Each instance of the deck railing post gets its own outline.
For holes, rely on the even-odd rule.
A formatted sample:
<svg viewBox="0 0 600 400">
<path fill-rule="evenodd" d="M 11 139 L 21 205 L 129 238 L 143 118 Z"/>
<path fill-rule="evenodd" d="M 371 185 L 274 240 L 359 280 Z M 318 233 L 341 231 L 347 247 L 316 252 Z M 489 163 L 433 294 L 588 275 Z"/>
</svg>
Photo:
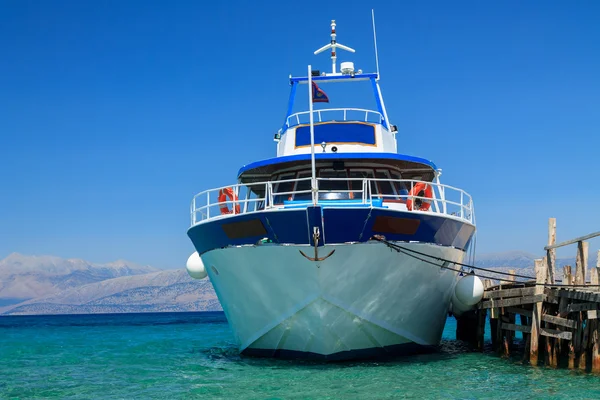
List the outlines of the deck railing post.
<svg viewBox="0 0 600 400">
<path fill-rule="evenodd" d="M 195 220 L 195 202 L 196 198 L 194 195 L 190 208 L 191 214 L 192 226 L 195 225 L 196 221 Z"/>
<path fill-rule="evenodd" d="M 236 211 L 237 206 L 239 202 L 239 186 L 235 186 L 233 190 L 234 190 L 234 196 L 232 200 L 232 213 L 233 215 L 237 214 Z"/>
<path fill-rule="evenodd" d="M 207 195 L 206 204 L 206 218 L 207 220 L 210 219 L 210 210 L 211 206 L 210 201 L 210 191 L 209 191 L 205 194 Z"/>
</svg>

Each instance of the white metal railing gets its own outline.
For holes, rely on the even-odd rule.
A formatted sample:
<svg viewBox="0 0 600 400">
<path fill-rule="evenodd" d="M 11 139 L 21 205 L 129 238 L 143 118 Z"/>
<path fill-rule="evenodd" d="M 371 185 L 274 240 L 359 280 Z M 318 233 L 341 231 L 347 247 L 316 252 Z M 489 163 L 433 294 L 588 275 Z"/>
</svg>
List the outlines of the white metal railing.
<svg viewBox="0 0 600 400">
<path fill-rule="evenodd" d="M 316 193 L 317 203 L 321 205 L 347 207 L 384 207 L 397 210 L 408 210 L 407 203 L 412 203 L 410 212 L 440 214 L 472 223 L 475 221 L 472 197 L 463 190 L 450 186 L 434 182 L 400 179 L 350 178 L 317 178 L 317 189 Z M 204 191 L 194 196 L 191 205 L 191 225 L 217 218 L 224 218 L 228 216 L 276 209 L 305 207 L 312 204 L 311 177 L 226 186 Z M 420 183 L 430 186 L 433 196 L 427 197 L 424 192 L 415 193 L 415 186 Z M 222 191 L 230 187 L 234 194 L 233 198 L 226 197 Z M 391 190 L 381 190 L 384 184 Z"/>
<path fill-rule="evenodd" d="M 378 123 L 382 123 L 384 119 L 380 112 L 370 110 L 354 108 L 333 108 L 331 109 L 314 110 L 313 113 L 314 122 L 341 121 L 356 121 Z M 303 124 L 309 124 L 310 114 L 310 110 L 293 114 L 288 117 L 286 121 L 285 129 Z"/>
</svg>

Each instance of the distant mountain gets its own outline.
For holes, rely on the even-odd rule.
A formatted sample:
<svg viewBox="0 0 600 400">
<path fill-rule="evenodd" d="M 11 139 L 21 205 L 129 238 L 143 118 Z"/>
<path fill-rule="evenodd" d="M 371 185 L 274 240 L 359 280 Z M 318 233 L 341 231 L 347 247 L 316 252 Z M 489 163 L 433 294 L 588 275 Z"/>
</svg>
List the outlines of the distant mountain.
<svg viewBox="0 0 600 400">
<path fill-rule="evenodd" d="M 169 270 L 140 275 L 122 277 L 101 281 L 62 291 L 56 294 L 37 298 L 14 305 L 0 308 L 0 314 L 69 314 L 143 312 L 180 311 L 209 311 L 222 310 L 209 279 L 197 280 L 190 278 L 185 270 Z"/>
<path fill-rule="evenodd" d="M 77 259 L 66 259 L 50 256 L 30 256 L 13 253 L 0 262 L 0 315 L 31 314 L 70 314 L 179 311 L 205 311 L 222 310 L 209 279 L 195 280 L 189 277 L 184 268 L 176 270 L 161 270 L 148 266 L 142 266 L 121 260 L 106 264 L 96 264 Z M 476 265 L 482 267 L 500 271 L 516 269 L 517 273 L 529 277 L 534 277 L 533 268 L 534 260 L 542 257 L 520 251 L 482 254 L 477 257 Z M 556 260 L 559 267 L 566 264 L 575 265 L 574 258 Z M 589 267 L 597 264 L 595 254 L 589 259 Z M 498 278 L 503 276 L 484 272 L 480 274 Z M 563 271 L 557 271 L 559 277 Z"/>
<path fill-rule="evenodd" d="M 148 266 L 142 266 L 122 260 L 104 264 L 95 264 L 79 259 L 64 259 L 53 256 L 33 256 L 14 253 L 0 261 L 0 307 L 10 304 L 15 304 L 30 299 L 53 294 L 76 287 L 113 278 L 143 274 L 158 271 L 158 269 Z"/>
<path fill-rule="evenodd" d="M 509 251 L 509 252 L 481 254 L 476 256 L 476 266 L 487 268 L 525 269 L 531 268 L 533 271 L 534 260 L 541 258 L 546 255 L 537 256 L 533 254 L 521 251 Z M 569 258 L 561 258 L 557 259 L 557 267 L 561 267 L 567 265 L 575 266 L 575 257 Z M 597 254 L 589 254 L 588 267 L 596 266 L 597 258 Z"/>
<path fill-rule="evenodd" d="M 536 258 L 540 258 L 532 254 L 521 251 L 508 251 L 510 252 L 492 253 L 477 255 L 476 260 L 476 265 L 485 268 L 508 267 L 518 269 L 532 267 Z"/>
</svg>

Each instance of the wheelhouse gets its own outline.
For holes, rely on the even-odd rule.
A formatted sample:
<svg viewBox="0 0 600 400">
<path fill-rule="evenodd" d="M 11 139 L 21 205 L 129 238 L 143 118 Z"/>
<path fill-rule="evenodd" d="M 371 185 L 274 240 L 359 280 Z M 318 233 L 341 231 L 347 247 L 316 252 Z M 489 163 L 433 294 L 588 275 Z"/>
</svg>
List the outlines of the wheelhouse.
<svg viewBox="0 0 600 400">
<path fill-rule="evenodd" d="M 348 201 L 361 200 L 366 189 L 370 197 L 377 198 L 386 203 L 405 203 L 411 191 L 413 181 L 432 182 L 438 175 L 435 165 L 427 160 L 395 154 L 370 154 L 363 153 L 353 154 L 319 153 L 316 157 L 316 174 L 318 185 L 318 199 L 328 201 Z M 251 188 L 257 197 L 264 197 L 265 187 L 262 182 L 272 182 L 273 205 L 288 205 L 298 202 L 305 202 L 311 200 L 311 168 L 310 159 L 305 156 L 295 156 L 291 157 L 280 157 L 251 164 L 242 168 L 239 173 L 238 182 Z M 368 188 L 363 187 L 368 180 Z"/>
</svg>

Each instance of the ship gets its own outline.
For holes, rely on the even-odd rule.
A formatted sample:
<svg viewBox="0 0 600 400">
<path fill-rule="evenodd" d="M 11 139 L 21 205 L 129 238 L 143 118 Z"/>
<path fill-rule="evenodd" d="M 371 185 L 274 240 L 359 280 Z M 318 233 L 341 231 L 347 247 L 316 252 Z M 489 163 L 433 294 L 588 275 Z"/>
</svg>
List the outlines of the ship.
<svg viewBox="0 0 600 400">
<path fill-rule="evenodd" d="M 336 23 L 331 21 L 331 42 L 314 52 L 331 51 L 331 72 L 321 72 L 308 66 L 306 76 L 289 76 L 290 94 L 283 126 L 274 134 L 276 157 L 255 161 L 239 168 L 236 183 L 203 191 L 194 196 L 191 205 L 191 224 L 187 233 L 197 251 L 188 259 L 188 272 L 195 278 L 208 277 L 213 285 L 241 354 L 253 356 L 342 360 L 412 353 L 439 345 L 457 281 L 464 271 L 459 267 L 472 251 L 476 228 L 472 197 L 464 190 L 441 183 L 442 170 L 428 159 L 397 153 L 399 129 L 390 122 L 380 87 L 379 64 L 376 72 L 367 73 L 355 68 L 353 62 L 342 62 L 337 70 L 337 49 L 355 53 L 353 49 L 337 42 Z M 326 108 L 329 101 L 326 88 L 330 83 L 352 85 L 366 81 L 372 89 L 377 109 L 347 108 Z M 307 111 L 293 112 L 297 95 L 307 93 Z"/>
</svg>

